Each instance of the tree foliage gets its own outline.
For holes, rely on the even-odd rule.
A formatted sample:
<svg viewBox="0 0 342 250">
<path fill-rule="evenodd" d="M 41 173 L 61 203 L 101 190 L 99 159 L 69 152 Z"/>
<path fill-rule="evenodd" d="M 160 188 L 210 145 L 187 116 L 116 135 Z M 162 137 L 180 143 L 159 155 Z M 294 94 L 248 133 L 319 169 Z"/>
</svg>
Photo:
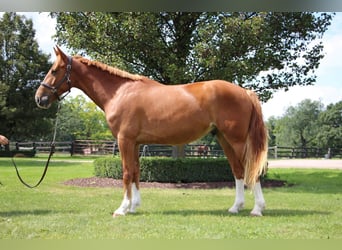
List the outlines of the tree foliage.
<svg viewBox="0 0 342 250">
<path fill-rule="evenodd" d="M 98 108 L 94 103 L 85 99 L 85 97 L 79 95 L 75 97 L 69 97 L 63 101 L 59 115 L 59 124 L 57 132 L 57 139 L 59 140 L 66 141 L 78 139 L 94 139 L 92 140 L 100 139 L 102 140 L 107 139 L 111 139 L 113 138 L 110 132 L 104 116 L 103 111 Z"/>
<path fill-rule="evenodd" d="M 0 21 L 0 46 L 1 50 L 0 55 L 0 121 L 0 131 L 12 140 L 18 140 L 44 138 L 47 134 L 51 134 L 52 123 L 50 118 L 54 116 L 55 107 L 49 110 L 44 111 L 37 108 L 34 99 L 34 94 L 42 79 L 50 67 L 48 60 L 49 56 L 41 52 L 35 39 L 35 32 L 33 28 L 32 20 L 26 18 L 14 13 L 4 13 Z"/>
<path fill-rule="evenodd" d="M 295 107 L 289 107 L 286 112 L 283 118 L 280 119 L 277 123 L 276 129 L 277 131 L 276 141 L 278 145 L 296 146 L 303 147 L 307 147 L 314 142 L 319 129 L 319 125 L 317 122 L 319 115 L 322 110 L 323 106 L 321 102 L 317 101 L 313 101 L 306 99 L 301 102 Z"/>
<path fill-rule="evenodd" d="M 137 13 L 71 12 L 50 13 L 57 21 L 57 41 L 72 49 L 77 53 L 86 54 L 93 58 L 129 71 L 145 75 L 166 84 L 173 84 L 212 79 L 222 79 L 234 82 L 244 87 L 256 90 L 264 101 L 268 100 L 275 89 L 286 89 L 295 85 L 309 85 L 315 82 L 314 72 L 323 56 L 323 45 L 319 40 L 327 29 L 332 18 L 332 14 L 302 12 L 280 13 L 252 12 L 216 13 L 200 12 L 191 13 L 181 12 Z"/>
<path fill-rule="evenodd" d="M 342 148 L 342 101 L 335 104 L 329 104 L 325 110 L 321 101 L 312 101 L 309 99 L 305 99 L 296 106 L 292 106 L 288 108 L 283 116 L 279 118 L 271 117 L 267 122 L 270 138 L 269 145 L 273 146 L 273 145 L 305 148 L 305 147 L 336 148 Z"/>
<path fill-rule="evenodd" d="M 319 119 L 320 128 L 317 137 L 317 143 L 319 146 L 329 148 L 327 147 L 336 148 L 342 148 L 342 101 L 335 104 L 328 105 L 325 111 L 320 114 Z"/>
</svg>

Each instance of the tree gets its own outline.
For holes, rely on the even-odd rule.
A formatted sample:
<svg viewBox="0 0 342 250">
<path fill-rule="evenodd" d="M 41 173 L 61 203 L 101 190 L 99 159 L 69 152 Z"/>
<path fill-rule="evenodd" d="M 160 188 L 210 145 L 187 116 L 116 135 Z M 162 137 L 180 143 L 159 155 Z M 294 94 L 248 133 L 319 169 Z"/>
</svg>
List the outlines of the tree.
<svg viewBox="0 0 342 250">
<path fill-rule="evenodd" d="M 135 73 L 143 74 L 166 84 L 173 84 L 212 79 L 222 79 L 234 82 L 244 87 L 256 90 L 263 101 L 267 101 L 271 96 L 272 92 L 277 89 L 286 89 L 295 85 L 309 85 L 314 83 L 315 79 L 314 72 L 323 56 L 323 45 L 319 40 L 327 29 L 332 18 L 332 14 L 303 12 L 279 13 L 251 12 L 216 13 L 198 12 L 193 13 L 179 12 L 139 13 L 70 12 L 51 13 L 57 20 L 57 41 L 78 53 L 85 54 L 93 58 L 129 71 Z"/>
<path fill-rule="evenodd" d="M 277 145 L 284 145 L 294 147 L 299 147 L 304 148 L 308 147 L 315 146 L 317 133 L 319 132 L 320 128 L 318 121 L 319 116 L 323 109 L 323 104 L 319 101 L 312 101 L 309 99 L 305 99 L 296 106 L 294 107 L 290 107 L 286 110 L 285 115 L 276 122 L 275 130 L 276 140 Z"/>
<path fill-rule="evenodd" d="M 269 146 L 273 146 L 277 145 L 276 142 L 276 138 L 275 131 L 277 124 L 278 119 L 275 117 L 273 116 L 269 117 L 269 118 L 266 123 L 266 126 L 268 130 L 268 144 Z"/>
<path fill-rule="evenodd" d="M 112 136 L 108 128 L 103 111 L 98 108 L 93 102 L 86 100 L 83 96 L 79 95 L 73 98 L 71 96 L 64 100 L 61 109 L 59 116 L 59 124 L 57 132 L 58 140 L 64 140 L 87 139 L 112 139 Z"/>
<path fill-rule="evenodd" d="M 0 113 L 1 115 L 4 111 L 5 113 L 7 98 L 7 92 L 9 88 L 6 84 L 0 82 Z"/>
<path fill-rule="evenodd" d="M 34 38 L 35 34 L 33 27 L 32 21 L 14 13 L 4 13 L 0 21 L 0 87 L 1 91 L 0 100 L 0 131 L 12 140 L 36 140 L 39 138 L 44 138 L 52 134 L 52 124 L 51 117 L 54 117 L 55 107 L 49 110 L 44 111 L 36 107 L 34 99 L 34 94 L 45 74 L 51 66 L 48 61 L 49 56 L 43 53 L 38 49 L 38 45 Z"/>
<path fill-rule="evenodd" d="M 324 148 L 342 148 L 342 100 L 337 103 L 328 105 L 325 111 L 321 112 L 319 116 L 319 120 L 320 128 L 316 137 L 317 145 Z"/>
<path fill-rule="evenodd" d="M 304 100 L 296 106 L 289 107 L 283 116 L 279 118 L 270 117 L 267 123 L 270 138 L 269 143 L 270 146 L 274 145 L 296 147 L 317 147 L 326 149 L 331 148 L 335 148 L 339 149 L 342 148 L 342 101 L 340 101 L 335 104 L 330 104 L 324 109 L 323 104 L 319 101 L 312 101 L 308 99 Z"/>
</svg>

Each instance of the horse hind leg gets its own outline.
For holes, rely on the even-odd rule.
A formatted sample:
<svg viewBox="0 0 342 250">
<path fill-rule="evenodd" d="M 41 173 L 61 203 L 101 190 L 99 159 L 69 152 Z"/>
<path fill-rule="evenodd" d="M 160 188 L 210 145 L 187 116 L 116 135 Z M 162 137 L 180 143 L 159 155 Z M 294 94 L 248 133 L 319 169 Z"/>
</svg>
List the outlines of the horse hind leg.
<svg viewBox="0 0 342 250">
<path fill-rule="evenodd" d="M 236 179 L 235 180 L 236 194 L 234 204 L 228 209 L 228 213 L 229 212 L 233 214 L 236 214 L 241 210 L 243 209 L 245 200 L 244 199 L 244 184 L 243 180 L 234 178 Z"/>
<path fill-rule="evenodd" d="M 244 204 L 244 167 L 242 163 L 245 152 L 245 143 L 239 142 L 241 143 L 235 143 L 231 146 L 227 141 L 222 134 L 218 134 L 217 138 L 227 157 L 232 169 L 235 179 L 236 191 L 236 195 L 234 203 L 232 207 L 228 211 L 231 213 L 237 213 L 243 208 Z M 255 200 L 254 206 L 250 214 L 253 216 L 262 216 L 262 212 L 265 207 L 265 202 L 262 191 L 260 180 L 258 180 L 253 188 L 253 192 Z"/>
<path fill-rule="evenodd" d="M 253 189 L 253 191 L 255 199 L 255 204 L 253 209 L 250 214 L 253 216 L 262 216 L 262 212 L 265 208 L 265 202 L 262 191 L 260 181 L 257 181 Z"/>
<path fill-rule="evenodd" d="M 243 210 L 245 200 L 244 195 L 244 183 L 243 176 L 244 170 L 242 165 L 240 161 L 236 156 L 234 150 L 227 141 L 222 134 L 223 133 L 218 132 L 216 136 L 230 164 L 235 180 L 236 191 L 234 204 L 228 209 L 229 212 L 234 214 L 238 213 L 242 208 Z"/>
</svg>

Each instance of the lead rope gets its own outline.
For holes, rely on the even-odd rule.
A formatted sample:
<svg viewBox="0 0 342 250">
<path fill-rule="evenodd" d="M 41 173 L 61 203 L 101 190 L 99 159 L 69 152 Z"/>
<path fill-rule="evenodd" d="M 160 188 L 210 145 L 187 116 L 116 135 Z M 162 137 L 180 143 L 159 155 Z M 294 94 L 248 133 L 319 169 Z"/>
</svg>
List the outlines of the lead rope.
<svg viewBox="0 0 342 250">
<path fill-rule="evenodd" d="M 50 161 L 51 158 L 55 151 L 55 142 L 57 131 L 58 120 L 58 116 L 61 106 L 61 102 L 59 102 L 56 114 L 55 125 L 54 129 L 53 138 L 50 145 L 50 150 L 48 158 L 42 175 L 39 181 L 34 185 L 30 185 L 25 182 L 20 175 L 16 164 L 14 160 L 14 155 L 12 158 L 12 162 L 15 168 L 16 172 L 18 178 L 22 184 L 29 188 L 34 188 L 39 186 L 43 180 L 47 172 Z"/>
</svg>

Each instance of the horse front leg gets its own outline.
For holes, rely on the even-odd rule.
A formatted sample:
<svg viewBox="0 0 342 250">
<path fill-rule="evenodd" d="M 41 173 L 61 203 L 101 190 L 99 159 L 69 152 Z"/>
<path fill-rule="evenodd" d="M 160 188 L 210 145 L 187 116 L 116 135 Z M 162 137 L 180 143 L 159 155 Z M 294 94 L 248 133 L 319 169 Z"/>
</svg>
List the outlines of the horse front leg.
<svg viewBox="0 0 342 250">
<path fill-rule="evenodd" d="M 139 174 L 139 163 L 138 146 L 134 141 L 122 138 L 118 139 L 120 153 L 122 162 L 123 174 L 123 186 L 124 196 L 120 206 L 113 214 L 113 217 L 124 215 L 128 212 L 135 212 L 135 208 L 140 204 L 140 194 L 138 189 L 139 185 L 137 186 L 136 182 L 132 183 L 136 178 L 138 172 Z"/>
<path fill-rule="evenodd" d="M 134 154 L 135 156 L 135 161 L 133 174 L 132 193 L 132 199 L 131 206 L 129 210 L 130 213 L 135 213 L 138 206 L 140 206 L 141 202 L 141 198 L 139 189 L 140 177 L 140 172 L 139 153 L 139 145 L 136 145 Z"/>
</svg>

